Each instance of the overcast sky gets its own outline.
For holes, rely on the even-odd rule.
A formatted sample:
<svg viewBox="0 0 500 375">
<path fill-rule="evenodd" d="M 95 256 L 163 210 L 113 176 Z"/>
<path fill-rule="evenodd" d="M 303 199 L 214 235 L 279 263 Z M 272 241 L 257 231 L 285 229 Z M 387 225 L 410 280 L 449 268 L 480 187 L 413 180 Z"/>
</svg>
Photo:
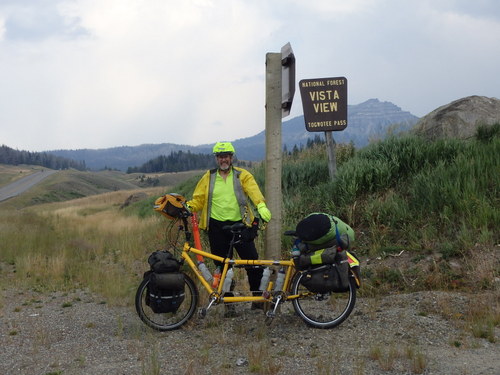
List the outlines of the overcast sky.
<svg viewBox="0 0 500 375">
<path fill-rule="evenodd" d="M 345 76 L 348 81 L 348 104 L 358 104 L 372 98 L 389 101 L 420 118 L 440 106 L 469 95 L 479 95 L 500 98 L 500 1 L 492 0 L 192 0 L 0 0 L 0 143 L 19 150 L 40 151 L 59 149 L 103 148 L 165 142 L 196 145 L 251 136 L 265 129 L 265 57 L 267 52 L 280 52 L 282 46 L 290 42 L 296 57 L 296 80 Z M 291 114 L 284 121 L 303 114 L 298 86 Z"/>
</svg>

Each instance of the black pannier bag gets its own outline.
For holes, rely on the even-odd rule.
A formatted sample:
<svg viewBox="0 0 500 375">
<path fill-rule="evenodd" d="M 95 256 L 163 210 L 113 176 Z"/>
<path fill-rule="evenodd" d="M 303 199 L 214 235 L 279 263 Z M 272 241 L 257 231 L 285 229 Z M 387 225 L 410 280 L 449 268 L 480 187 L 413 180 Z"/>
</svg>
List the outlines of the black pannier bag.
<svg viewBox="0 0 500 375">
<path fill-rule="evenodd" d="M 155 313 L 169 313 L 176 312 L 184 300 L 185 295 L 184 288 L 184 274 L 179 272 L 165 273 L 155 273 L 151 271 L 147 271 L 144 277 L 149 277 L 149 281 L 147 290 L 146 303 L 153 311 Z"/>
<path fill-rule="evenodd" d="M 304 270 L 321 265 L 328 264 L 334 264 L 339 258 L 337 247 L 333 246 L 314 251 L 303 252 L 297 257 L 293 259 L 295 266 L 298 270 Z"/>
<path fill-rule="evenodd" d="M 144 274 L 144 278 L 148 278 L 149 282 L 147 287 L 146 304 L 152 309 L 154 313 L 169 313 L 176 312 L 182 303 L 185 297 L 184 288 L 184 274 L 179 272 L 180 266 L 180 262 L 175 259 L 169 251 L 156 251 L 150 255 L 148 259 L 151 269 Z"/>
<path fill-rule="evenodd" d="M 179 271 L 180 267 L 180 262 L 176 259 L 174 257 L 170 252 L 165 250 L 156 251 L 151 254 L 148 259 L 148 262 L 152 271 L 156 273 L 160 273 L 175 272 Z"/>
<path fill-rule="evenodd" d="M 331 292 L 338 293 L 349 291 L 349 265 L 346 252 L 342 251 L 343 252 L 337 252 L 334 263 L 329 264 L 325 264 L 312 267 L 307 270 L 301 280 L 301 283 L 310 291 L 316 293 L 327 293 Z"/>
</svg>

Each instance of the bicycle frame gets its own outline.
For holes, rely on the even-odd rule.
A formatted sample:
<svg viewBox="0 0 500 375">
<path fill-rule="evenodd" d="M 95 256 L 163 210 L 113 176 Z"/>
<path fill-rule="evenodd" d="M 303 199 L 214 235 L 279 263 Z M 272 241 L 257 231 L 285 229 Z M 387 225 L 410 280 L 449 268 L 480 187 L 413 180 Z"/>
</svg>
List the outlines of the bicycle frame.
<svg viewBox="0 0 500 375">
<path fill-rule="evenodd" d="M 273 300 L 272 292 L 273 282 L 268 283 L 267 294 L 264 290 L 262 296 L 229 296 L 223 297 L 222 292 L 223 284 L 230 266 L 281 266 L 286 268 L 285 279 L 281 292 L 288 291 L 295 269 L 294 264 L 292 260 L 265 260 L 261 259 L 253 260 L 244 260 L 229 258 L 224 258 L 192 247 L 189 242 L 185 242 L 181 256 L 193 271 L 208 293 L 215 298 L 216 302 L 222 301 L 226 303 L 237 302 L 253 302 L 257 301 L 270 302 Z M 223 267 L 220 281 L 216 290 L 205 279 L 192 259 L 189 253 L 192 253 L 223 263 Z M 300 295 L 285 296 L 285 300 L 295 299 Z"/>
</svg>

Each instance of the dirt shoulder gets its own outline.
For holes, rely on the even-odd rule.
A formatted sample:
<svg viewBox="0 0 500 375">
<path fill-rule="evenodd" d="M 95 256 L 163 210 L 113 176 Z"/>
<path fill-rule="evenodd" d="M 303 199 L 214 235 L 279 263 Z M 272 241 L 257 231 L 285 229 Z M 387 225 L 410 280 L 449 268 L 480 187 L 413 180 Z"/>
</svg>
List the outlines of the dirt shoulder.
<svg viewBox="0 0 500 375">
<path fill-rule="evenodd" d="M 500 373 L 500 352 L 498 342 L 474 336 L 464 314 L 478 296 L 458 293 L 424 292 L 378 298 L 359 298 L 353 313 L 341 326 L 330 330 L 320 330 L 307 327 L 291 310 L 292 306 L 284 305 L 281 313 L 270 326 L 265 325 L 262 312 L 250 310 L 248 304 L 237 305 L 238 317 L 226 319 L 222 318 L 223 306 L 216 306 L 203 321 L 196 316 L 188 325 L 177 331 L 160 333 L 147 329 L 135 314 L 132 301 L 123 307 L 110 307 L 96 296 L 84 291 L 68 293 L 40 293 L 10 289 L 2 291 L 0 315 L 0 373 L 5 374 L 210 374 L 302 374 L 306 373 L 329 374 L 473 374 L 494 375 Z M 498 296 L 486 293 L 480 300 L 487 299 L 498 306 Z M 498 339 L 499 331 L 496 327 L 494 333 Z"/>
</svg>

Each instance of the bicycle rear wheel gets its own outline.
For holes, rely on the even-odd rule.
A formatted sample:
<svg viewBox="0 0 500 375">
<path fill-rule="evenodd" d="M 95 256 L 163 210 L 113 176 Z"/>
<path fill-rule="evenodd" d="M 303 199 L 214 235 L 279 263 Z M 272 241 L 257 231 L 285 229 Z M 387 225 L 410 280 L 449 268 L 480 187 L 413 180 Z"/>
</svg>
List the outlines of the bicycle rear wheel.
<svg viewBox="0 0 500 375">
<path fill-rule="evenodd" d="M 136 310 L 140 318 L 145 324 L 154 329 L 160 331 L 167 331 L 177 329 L 187 322 L 193 315 L 198 304 L 198 291 L 193 281 L 188 275 L 184 274 L 184 299 L 177 311 L 168 313 L 154 313 L 152 309 L 146 303 L 148 296 L 147 297 L 149 279 L 145 278 L 138 287 L 135 298 L 135 304 Z"/>
<path fill-rule="evenodd" d="M 317 328 L 332 328 L 337 326 L 343 322 L 350 314 L 354 307 L 356 299 L 356 287 L 354 278 L 349 276 L 350 284 L 349 290 L 343 293 L 314 293 L 307 290 L 301 283 L 302 276 L 304 278 L 306 273 L 298 272 L 292 282 L 291 290 L 292 294 L 300 294 L 299 298 L 293 300 L 293 305 L 296 312 L 308 325 Z"/>
</svg>

